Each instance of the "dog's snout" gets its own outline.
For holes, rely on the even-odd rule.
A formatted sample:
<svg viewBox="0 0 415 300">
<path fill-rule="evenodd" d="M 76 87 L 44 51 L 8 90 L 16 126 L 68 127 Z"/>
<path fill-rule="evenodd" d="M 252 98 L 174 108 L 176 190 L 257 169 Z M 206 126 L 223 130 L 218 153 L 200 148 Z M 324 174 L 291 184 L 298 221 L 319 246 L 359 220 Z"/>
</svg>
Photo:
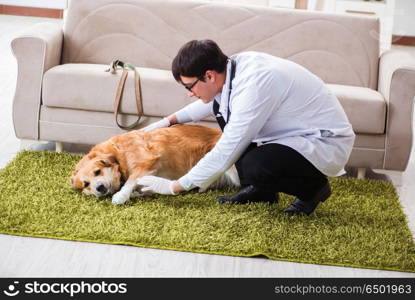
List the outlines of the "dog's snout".
<svg viewBox="0 0 415 300">
<path fill-rule="evenodd" d="M 96 189 L 99 193 L 104 194 L 106 194 L 108 190 L 103 184 L 99 184 L 101 185 L 98 185 Z"/>
</svg>

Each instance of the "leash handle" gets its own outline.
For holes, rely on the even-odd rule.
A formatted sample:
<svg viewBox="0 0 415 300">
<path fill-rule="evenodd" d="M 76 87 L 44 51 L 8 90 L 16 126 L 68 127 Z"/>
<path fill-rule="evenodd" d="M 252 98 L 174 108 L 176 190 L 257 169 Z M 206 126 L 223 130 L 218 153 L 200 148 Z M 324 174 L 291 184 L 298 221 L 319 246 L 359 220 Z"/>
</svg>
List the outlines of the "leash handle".
<svg viewBox="0 0 415 300">
<path fill-rule="evenodd" d="M 117 70 L 121 68 L 123 71 L 117 90 L 114 103 L 114 114 L 116 123 L 118 127 L 125 130 L 129 130 L 134 129 L 138 125 L 141 118 L 143 114 L 142 99 L 141 89 L 140 84 L 140 76 L 135 67 L 135 66 L 129 63 L 125 63 L 119 60 L 115 60 L 111 62 L 109 69 L 104 71 L 109 72 L 112 74 L 116 74 Z M 125 126 L 121 124 L 118 120 L 118 116 L 126 80 L 128 76 L 129 70 L 134 71 L 135 81 L 135 94 L 137 110 L 138 118 L 135 122 L 130 125 Z"/>
</svg>

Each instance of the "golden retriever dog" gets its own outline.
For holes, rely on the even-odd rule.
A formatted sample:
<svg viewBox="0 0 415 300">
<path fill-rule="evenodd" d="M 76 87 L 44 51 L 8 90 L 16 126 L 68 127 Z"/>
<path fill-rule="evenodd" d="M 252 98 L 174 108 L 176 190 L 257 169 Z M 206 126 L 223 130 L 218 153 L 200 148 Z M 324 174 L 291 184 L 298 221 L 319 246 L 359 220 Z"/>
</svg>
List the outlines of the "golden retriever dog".
<svg viewBox="0 0 415 300">
<path fill-rule="evenodd" d="M 221 135 L 220 130 L 204 126 L 194 125 L 177 125 L 172 127 L 158 129 L 148 132 L 137 130 L 112 137 L 108 140 L 93 147 L 89 153 L 82 158 L 76 166 L 71 178 L 72 187 L 86 194 L 101 197 L 112 195 L 112 204 L 122 204 L 132 196 L 133 192 L 140 188 L 136 183 L 137 179 L 146 175 L 155 175 L 175 181 L 184 175 L 207 153 L 214 147 Z M 226 173 L 213 184 L 209 188 L 230 187 L 236 187 L 240 185 L 236 169 L 233 165 Z"/>
</svg>

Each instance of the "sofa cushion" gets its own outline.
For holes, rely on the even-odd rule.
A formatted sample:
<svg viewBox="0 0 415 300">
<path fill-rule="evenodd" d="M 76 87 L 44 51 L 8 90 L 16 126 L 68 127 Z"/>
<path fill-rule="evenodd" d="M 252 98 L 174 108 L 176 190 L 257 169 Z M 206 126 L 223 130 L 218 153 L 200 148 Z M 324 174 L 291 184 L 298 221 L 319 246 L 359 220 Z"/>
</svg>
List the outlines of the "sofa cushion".
<svg viewBox="0 0 415 300">
<path fill-rule="evenodd" d="M 372 89 L 352 86 L 328 84 L 328 86 L 337 97 L 344 109 L 347 115 L 355 133 L 366 134 L 385 134 L 386 116 L 387 105 L 383 96 L 378 92 Z"/>
<path fill-rule="evenodd" d="M 247 6 L 215 1 L 199 1 L 131 0 L 125 1 L 103 0 L 98 1 L 84 0 L 70 1 L 65 19 L 62 63 L 88 63 L 105 64 L 112 60 L 115 52 L 119 57 L 136 65 L 142 67 L 168 70 L 174 57 L 181 46 L 189 40 L 209 38 L 217 42 L 225 54 L 230 55 L 244 51 L 259 51 L 291 60 L 302 65 L 328 83 L 368 87 L 376 90 L 377 84 L 379 49 L 379 22 L 378 18 L 345 14 L 330 14 L 326 12 L 281 9 L 261 6 Z"/>
<path fill-rule="evenodd" d="M 113 106 L 117 88 L 122 71 L 118 71 L 116 75 L 105 71 L 109 66 L 96 64 L 66 64 L 57 66 L 47 71 L 44 76 L 42 94 L 43 104 L 49 107 L 64 108 L 103 112 L 114 112 Z M 383 134 L 385 129 L 386 103 L 382 95 L 376 91 L 366 88 L 352 86 L 336 85 L 329 84 L 328 86 L 339 99 L 346 112 L 355 132 L 367 134 Z M 164 117 L 189 104 L 192 100 L 187 97 L 187 92 L 183 87 L 176 83 L 170 71 L 146 68 L 138 68 L 141 79 L 143 109 L 145 116 Z M 121 108 L 121 113 L 130 114 L 137 114 L 134 90 L 134 77 L 131 71 L 126 82 Z"/>
<path fill-rule="evenodd" d="M 109 112 L 114 112 L 114 102 L 117 88 L 123 71 L 119 69 L 115 75 L 105 71 L 109 67 L 106 65 L 92 64 L 63 64 L 50 69 L 44 75 L 42 90 L 42 104 L 51 107 L 68 108 L 92 111 Z M 187 97 L 187 92 L 183 87 L 176 83 L 170 71 L 146 68 L 137 68 L 140 75 L 144 115 L 162 117 L 170 114 L 190 103 L 191 99 Z M 120 113 L 129 114 L 137 114 L 134 87 L 134 73 L 129 71 L 129 75 L 126 81 L 121 106 Z"/>
</svg>

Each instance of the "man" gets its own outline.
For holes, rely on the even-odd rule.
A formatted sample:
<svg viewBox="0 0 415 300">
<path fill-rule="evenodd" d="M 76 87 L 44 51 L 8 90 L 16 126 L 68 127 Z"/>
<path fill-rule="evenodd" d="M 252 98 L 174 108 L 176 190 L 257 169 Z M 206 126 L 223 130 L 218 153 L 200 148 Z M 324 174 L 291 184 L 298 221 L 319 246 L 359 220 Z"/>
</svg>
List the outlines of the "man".
<svg viewBox="0 0 415 300">
<path fill-rule="evenodd" d="M 174 195 L 197 187 L 206 188 L 233 164 L 236 165 L 242 188 L 239 192 L 231 196 L 217 198 L 219 202 L 239 204 L 254 202 L 267 202 L 272 203 L 278 201 L 276 193 L 281 192 L 296 196 L 295 200 L 283 212 L 290 214 L 311 214 L 320 202 L 324 201 L 330 196 L 331 192 L 327 176 L 338 176 L 344 173 L 344 168 L 351 152 L 355 136 L 345 113 L 334 94 L 326 87 L 322 80 L 301 66 L 290 61 L 259 52 L 247 52 L 236 54 L 228 58 L 221 50 L 216 43 L 210 40 L 194 40 L 185 44 L 179 51 L 172 64 L 173 77 L 186 88 L 190 97 L 196 97 L 200 99 L 168 117 L 143 129 L 150 130 L 174 124 L 200 120 L 210 115 L 215 115 L 223 133 L 216 146 L 185 175 L 175 182 L 155 176 L 146 176 L 138 180 L 138 184 L 143 186 L 143 190 L 151 193 L 168 194 Z"/>
</svg>

